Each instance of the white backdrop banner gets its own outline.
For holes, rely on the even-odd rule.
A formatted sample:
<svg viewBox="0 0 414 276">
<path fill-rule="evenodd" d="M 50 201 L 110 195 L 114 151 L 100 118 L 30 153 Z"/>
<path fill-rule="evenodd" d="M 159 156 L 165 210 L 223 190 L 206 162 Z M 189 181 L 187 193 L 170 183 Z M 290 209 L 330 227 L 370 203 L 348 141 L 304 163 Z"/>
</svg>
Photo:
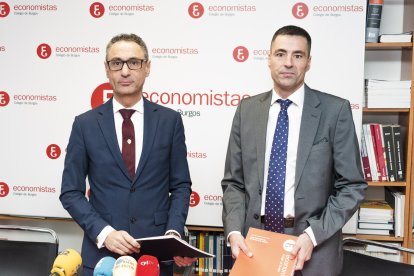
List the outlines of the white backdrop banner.
<svg viewBox="0 0 414 276">
<path fill-rule="evenodd" d="M 0 214 L 51 217 L 69 217 L 58 200 L 66 148 L 74 117 L 107 101 L 113 93 L 104 72 L 105 48 L 110 38 L 119 33 L 136 33 L 146 41 L 152 63 L 152 71 L 144 87 L 144 94 L 147 99 L 180 112 L 184 121 L 190 169 L 193 182 L 193 191 L 187 225 L 221 226 L 222 194 L 220 182 L 223 175 L 225 156 L 232 119 L 236 108 L 242 98 L 270 90 L 272 83 L 267 64 L 271 38 L 276 30 L 284 25 L 295 24 L 305 28 L 312 36 L 312 66 L 305 80 L 309 86 L 350 100 L 358 134 L 361 126 L 363 92 L 365 0 L 314 1 L 200 1 L 134 1 L 130 0 L 72 1 L 0 0 L 0 121 L 1 131 L 0 154 Z"/>
</svg>

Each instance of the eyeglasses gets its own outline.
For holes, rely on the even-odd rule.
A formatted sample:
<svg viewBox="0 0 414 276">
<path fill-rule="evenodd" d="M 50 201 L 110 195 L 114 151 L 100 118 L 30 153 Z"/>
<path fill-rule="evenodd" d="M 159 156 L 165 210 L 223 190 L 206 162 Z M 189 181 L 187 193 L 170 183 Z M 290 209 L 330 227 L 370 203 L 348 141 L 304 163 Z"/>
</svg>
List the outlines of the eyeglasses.
<svg viewBox="0 0 414 276">
<path fill-rule="evenodd" d="M 107 61 L 107 62 L 109 69 L 113 71 L 117 71 L 122 69 L 125 63 L 126 63 L 128 68 L 131 70 L 137 70 L 142 68 L 142 64 L 145 62 L 147 62 L 147 60 L 132 58 L 130 59 L 125 61 L 120 59 L 116 59 Z"/>
</svg>

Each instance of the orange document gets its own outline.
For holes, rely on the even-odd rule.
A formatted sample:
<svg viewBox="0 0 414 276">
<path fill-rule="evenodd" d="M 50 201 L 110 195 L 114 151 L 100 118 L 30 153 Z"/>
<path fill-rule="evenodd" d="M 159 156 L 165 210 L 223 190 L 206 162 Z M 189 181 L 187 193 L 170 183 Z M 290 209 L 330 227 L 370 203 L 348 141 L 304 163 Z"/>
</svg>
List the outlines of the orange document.
<svg viewBox="0 0 414 276">
<path fill-rule="evenodd" d="M 290 253 L 298 237 L 289 235 L 276 233 L 264 230 L 254 228 L 250 228 L 246 238 L 246 242 L 253 254 L 253 257 L 248 257 L 241 251 L 230 272 L 230 276 L 241 276 L 264 275 L 269 275 L 290 276 L 294 274 L 294 269 L 296 261 L 290 259 Z"/>
</svg>

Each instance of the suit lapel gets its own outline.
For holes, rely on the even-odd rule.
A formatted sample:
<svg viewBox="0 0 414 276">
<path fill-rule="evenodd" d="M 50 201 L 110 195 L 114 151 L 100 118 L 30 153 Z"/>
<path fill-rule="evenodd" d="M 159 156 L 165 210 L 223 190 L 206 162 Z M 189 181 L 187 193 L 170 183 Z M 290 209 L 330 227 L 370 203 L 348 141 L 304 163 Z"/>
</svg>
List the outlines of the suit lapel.
<svg viewBox="0 0 414 276">
<path fill-rule="evenodd" d="M 260 98 L 258 103 L 256 107 L 256 149 L 258 169 L 258 173 L 260 185 L 263 190 L 264 174 L 265 152 L 267 127 L 268 119 L 272 90 L 265 94 Z"/>
<path fill-rule="evenodd" d="M 158 107 L 144 98 L 142 98 L 144 101 L 144 130 L 142 150 L 141 156 L 138 165 L 134 181 L 135 182 L 137 181 L 151 152 L 159 120 Z"/>
<path fill-rule="evenodd" d="M 113 99 L 111 98 L 108 102 L 104 104 L 100 110 L 99 110 L 97 119 L 102 132 L 105 139 L 112 154 L 118 165 L 126 176 L 130 178 L 129 174 L 125 165 L 119 146 L 116 135 L 115 124 L 114 120 L 113 105 L 112 103 Z"/>
<path fill-rule="evenodd" d="M 309 87 L 305 85 L 305 90 L 304 103 L 302 115 L 298 145 L 296 166 L 295 187 L 297 188 L 302 173 L 312 147 L 313 143 L 318 127 L 321 114 L 321 111 L 319 107 L 320 101 L 316 95 Z"/>
</svg>

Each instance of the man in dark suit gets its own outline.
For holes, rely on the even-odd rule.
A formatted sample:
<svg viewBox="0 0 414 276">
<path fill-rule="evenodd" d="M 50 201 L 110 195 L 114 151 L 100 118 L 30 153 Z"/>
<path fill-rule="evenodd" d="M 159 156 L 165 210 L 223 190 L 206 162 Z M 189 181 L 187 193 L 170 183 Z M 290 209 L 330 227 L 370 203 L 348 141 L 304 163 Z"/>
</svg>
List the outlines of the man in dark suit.
<svg viewBox="0 0 414 276">
<path fill-rule="evenodd" d="M 305 75 L 311 64 L 311 36 L 303 29 L 296 26 L 285 26 L 278 30 L 272 38 L 268 64 L 274 85 L 272 90 L 243 100 L 238 107 L 234 117 L 229 142 L 222 185 L 223 191 L 223 221 L 225 233 L 231 246 L 232 253 L 235 258 L 240 254 L 253 255 L 245 243 L 244 237 L 250 227 L 271 229 L 274 217 L 268 213 L 279 208 L 282 212 L 280 222 L 283 226 L 281 232 L 299 237 L 291 253 L 292 258 L 297 258 L 296 270 L 298 275 L 338 275 L 342 266 L 341 228 L 357 209 L 364 196 L 367 184 L 364 180 L 360 163 L 359 148 L 349 101 L 309 88 L 304 82 Z M 274 178 L 267 173 L 275 169 L 268 162 L 274 158 L 285 162 L 282 173 L 284 203 L 265 203 L 273 199 L 265 195 L 274 188 L 268 186 L 268 180 Z M 281 102 L 289 102 L 284 126 L 287 130 L 288 139 L 284 157 L 280 157 L 281 153 L 270 151 L 284 139 L 278 138 L 278 143 L 273 144 L 273 138 L 278 136 L 275 130 L 281 110 Z"/>
<path fill-rule="evenodd" d="M 122 34 L 112 38 L 107 46 L 105 66 L 106 74 L 113 89 L 113 98 L 104 104 L 75 118 L 67 150 L 60 199 L 64 207 L 85 232 L 82 247 L 83 275 L 92 275 L 95 265 L 102 257 L 128 255 L 139 256 L 140 246 L 134 238 L 172 234 L 180 236 L 183 232 L 188 210 L 191 191 L 191 181 L 188 166 L 183 123 L 180 115 L 172 110 L 150 102 L 143 97 L 142 91 L 145 80 L 150 72 L 150 62 L 145 42 L 139 37 L 133 34 Z M 195 259 L 176 256 L 174 260 L 178 266 L 189 266 Z M 132 115 L 129 120 L 133 127 L 124 133 L 124 125 L 127 119 L 123 119 L 123 113 L 126 108 Z M 161 267 L 161 275 L 172 275 L 172 264 Z M 87 176 L 90 184 L 90 195 L 89 202 L 85 196 L 86 189 L 85 180 Z M 136 146 L 128 150 L 131 145 Z"/>
</svg>

